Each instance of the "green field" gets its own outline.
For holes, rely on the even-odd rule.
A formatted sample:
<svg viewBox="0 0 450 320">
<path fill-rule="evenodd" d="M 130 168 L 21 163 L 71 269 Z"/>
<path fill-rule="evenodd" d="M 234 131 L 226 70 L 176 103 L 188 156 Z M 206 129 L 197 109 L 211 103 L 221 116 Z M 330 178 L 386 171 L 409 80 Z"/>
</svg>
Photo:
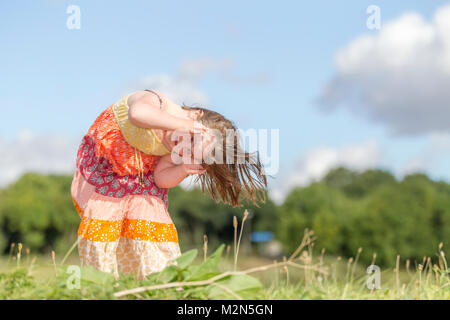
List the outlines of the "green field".
<svg viewBox="0 0 450 320">
<path fill-rule="evenodd" d="M 213 201 L 199 190 L 170 189 L 169 211 L 179 231 L 181 249 L 186 254 L 179 260 L 178 267 L 172 266 L 139 282 L 131 277 L 116 279 L 88 268 L 80 269 L 80 286 L 72 284 L 79 263 L 74 242 L 79 221 L 70 196 L 71 176 L 27 174 L 0 192 L 0 246 L 3 254 L 0 258 L 0 299 L 278 299 L 450 299 L 449 275 L 445 254 L 450 237 L 450 184 L 440 181 L 433 181 L 423 174 L 410 175 L 399 181 L 389 173 L 379 170 L 370 170 L 360 173 L 341 168 L 332 171 L 323 179 L 308 186 L 293 189 L 282 204 L 275 205 L 270 199 L 260 207 L 233 208 Z M 282 247 L 277 262 L 257 255 L 259 244 L 251 241 L 252 231 L 270 231 Z M 367 289 L 366 280 L 375 275 L 365 271 L 372 263 L 380 267 L 380 285 L 378 289 Z M 201 240 L 205 234 L 209 240 L 206 255 Z M 302 233 L 306 228 L 315 230 L 314 234 L 306 233 L 302 243 Z M 127 294 L 123 291 L 141 287 Z M 53 249 L 56 253 L 54 262 L 51 253 Z M 199 254 L 195 255 L 192 248 L 197 248 Z M 238 248 L 242 238 L 242 249 Z M 20 251 L 19 243 L 24 243 Z"/>
<path fill-rule="evenodd" d="M 328 257 L 323 250 L 316 256 L 314 248 L 314 235 L 305 231 L 305 236 L 298 249 L 289 257 L 276 261 L 253 257 L 239 258 L 239 239 L 236 244 L 236 249 L 222 245 L 210 254 L 206 245 L 201 250 L 193 249 L 185 252 L 177 261 L 177 265 L 167 267 L 161 272 L 150 275 L 144 280 L 138 280 L 132 277 L 122 277 L 115 279 L 110 275 L 86 267 L 77 269 L 78 259 L 74 253 L 61 264 L 62 257 L 47 255 L 33 256 L 30 252 L 14 245 L 8 258 L 1 260 L 0 271 L 0 299 L 195 299 L 359 299 L 450 299 L 450 282 L 447 263 L 441 245 L 435 257 L 425 257 L 423 263 L 414 267 L 397 256 L 397 265 L 380 271 L 379 288 L 368 289 L 367 279 L 375 274 L 366 274 L 366 267 L 358 263 L 360 249 L 353 259 L 344 260 L 339 257 Z M 81 272 L 77 278 L 77 270 Z M 368 284 L 376 284 L 372 280 Z"/>
</svg>

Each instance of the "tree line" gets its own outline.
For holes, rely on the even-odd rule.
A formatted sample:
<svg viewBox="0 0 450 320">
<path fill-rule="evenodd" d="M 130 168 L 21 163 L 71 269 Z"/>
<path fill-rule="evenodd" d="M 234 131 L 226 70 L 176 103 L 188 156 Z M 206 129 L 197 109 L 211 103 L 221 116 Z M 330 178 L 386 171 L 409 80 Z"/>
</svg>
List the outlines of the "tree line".
<svg viewBox="0 0 450 320">
<path fill-rule="evenodd" d="M 432 180 L 423 174 L 413 174 L 398 180 L 389 172 L 377 169 L 357 172 L 344 168 L 337 168 L 332 170 L 322 179 L 307 186 L 294 188 L 279 206 L 270 199 L 258 207 L 247 203 L 241 208 L 234 208 L 220 203 L 216 203 L 198 189 L 185 190 L 179 187 L 169 190 L 169 211 L 178 230 L 182 251 L 202 244 L 205 233 L 211 248 L 222 243 L 231 244 L 233 240 L 232 216 L 241 218 L 245 209 L 251 213 L 244 230 L 273 232 L 275 239 L 282 242 L 286 255 L 296 249 L 306 228 L 312 230 L 317 238 L 315 248 L 324 248 L 329 254 L 353 257 L 359 248 L 363 248 L 360 259 L 365 263 L 369 263 L 376 252 L 378 265 L 394 265 L 397 254 L 420 263 L 424 256 L 433 256 L 440 242 L 450 243 L 450 185 L 445 182 Z M 72 204 L 70 192 L 72 176 L 27 173 L 14 183 L 0 191 L 0 247 L 3 253 L 7 253 L 11 243 L 22 243 L 34 252 L 42 253 L 53 250 L 62 254 L 75 242 L 79 218 Z"/>
</svg>

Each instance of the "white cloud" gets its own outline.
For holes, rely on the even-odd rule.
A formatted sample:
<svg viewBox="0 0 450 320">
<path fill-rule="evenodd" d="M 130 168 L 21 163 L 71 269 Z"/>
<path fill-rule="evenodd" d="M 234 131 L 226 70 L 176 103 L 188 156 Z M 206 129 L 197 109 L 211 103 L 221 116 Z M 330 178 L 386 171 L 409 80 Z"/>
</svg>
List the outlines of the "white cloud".
<svg viewBox="0 0 450 320">
<path fill-rule="evenodd" d="M 226 73 L 231 72 L 235 65 L 235 60 L 228 58 L 219 59 L 209 58 L 187 58 L 182 61 L 179 72 L 179 76 L 183 78 L 187 78 L 195 80 L 201 80 L 209 74 L 222 74 Z"/>
<path fill-rule="evenodd" d="M 70 173 L 74 171 L 75 167 L 76 155 L 79 143 L 82 142 L 75 139 L 67 139 L 53 135 L 43 136 L 45 135 L 34 135 L 31 131 L 25 130 L 18 134 L 16 138 L 12 140 L 0 140 L 0 153 L 3 157 L 0 157 L 0 186 L 3 187 L 15 181 L 24 173 L 30 171 L 44 173 Z"/>
<path fill-rule="evenodd" d="M 177 104 L 198 105 L 206 105 L 209 101 L 207 94 L 200 88 L 200 82 L 207 76 L 214 72 L 220 71 L 224 72 L 233 64 L 233 60 L 227 59 L 199 58 L 197 59 L 184 59 L 181 63 L 178 70 L 173 74 L 166 73 L 160 74 L 154 74 L 146 76 L 140 79 L 135 83 L 131 84 L 130 88 L 126 88 L 125 92 L 129 92 L 138 89 L 151 89 L 161 91 Z"/>
<path fill-rule="evenodd" d="M 180 104 L 184 103 L 188 105 L 197 104 L 204 105 L 208 103 L 208 97 L 202 90 L 197 87 L 198 84 L 193 79 L 180 77 L 181 76 L 174 76 L 167 74 L 161 74 L 159 75 L 154 75 L 148 76 L 142 79 L 137 87 L 140 89 L 150 89 L 157 90 L 162 92 L 176 103 Z"/>
<path fill-rule="evenodd" d="M 430 22 L 425 21 L 422 16 L 416 13 L 408 13 L 391 22 L 384 24 L 380 32 L 373 35 L 364 35 L 354 40 L 336 54 L 336 74 L 327 84 L 320 95 L 319 102 L 323 110 L 334 109 L 340 107 L 345 108 L 371 121 L 385 125 L 391 133 L 404 135 L 425 133 L 450 130 L 450 62 L 450 6 L 439 8 Z"/>
<path fill-rule="evenodd" d="M 363 143 L 346 146 L 339 148 L 335 148 L 324 146 L 315 148 L 302 155 L 289 171 L 281 173 L 276 183 L 273 184 L 270 189 L 270 194 L 273 200 L 278 203 L 282 202 L 289 191 L 293 188 L 299 186 L 305 186 L 315 181 L 322 179 L 331 169 L 342 166 L 358 171 L 362 171 L 368 169 L 377 167 L 380 163 L 380 149 L 375 141 L 368 141 Z"/>
<path fill-rule="evenodd" d="M 419 172 L 435 172 L 438 167 L 441 160 L 445 158 L 445 155 L 450 155 L 450 133 L 435 133 L 430 135 L 430 143 L 422 150 L 415 156 L 409 159 L 405 166 L 400 171 L 401 176 Z"/>
<path fill-rule="evenodd" d="M 191 58 L 183 60 L 179 72 L 179 76 L 184 79 L 201 80 L 207 76 L 211 75 L 226 83 L 237 86 L 258 85 L 265 85 L 271 80 L 268 74 L 264 72 L 259 72 L 248 74 L 242 74 L 237 72 L 237 65 L 234 59 L 226 58 L 221 59 L 205 58 Z"/>
<path fill-rule="evenodd" d="M 235 86 L 258 85 L 265 85 L 270 81 L 270 77 L 266 73 L 262 72 L 248 75 L 241 75 L 236 72 L 236 64 L 234 60 L 229 58 L 222 58 L 218 59 L 205 57 L 207 58 L 187 58 L 182 61 L 178 70 L 173 74 L 160 74 L 150 75 L 140 79 L 137 83 L 132 85 L 134 89 L 154 89 L 163 92 L 176 103 L 180 104 L 184 103 L 188 105 L 205 105 L 209 103 L 208 95 L 201 89 L 201 81 L 210 76 L 215 77 L 221 81 Z M 127 88 L 126 92 L 133 91 Z"/>
</svg>

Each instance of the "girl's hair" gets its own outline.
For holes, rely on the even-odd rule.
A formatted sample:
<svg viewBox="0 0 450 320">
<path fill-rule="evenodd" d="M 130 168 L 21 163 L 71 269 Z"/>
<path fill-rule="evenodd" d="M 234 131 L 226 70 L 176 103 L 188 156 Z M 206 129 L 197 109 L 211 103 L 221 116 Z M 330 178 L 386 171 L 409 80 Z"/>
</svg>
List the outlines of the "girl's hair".
<svg viewBox="0 0 450 320">
<path fill-rule="evenodd" d="M 207 191 L 215 201 L 221 201 L 234 207 L 241 207 L 241 200 L 249 200 L 258 207 L 257 201 L 265 202 L 265 191 L 267 187 L 267 182 L 258 153 L 248 153 L 241 149 L 238 133 L 237 129 L 234 124 L 219 113 L 206 109 L 198 107 L 190 107 L 183 105 L 182 108 L 186 110 L 200 110 L 204 113 L 198 120 L 205 126 L 219 131 L 223 137 L 222 141 L 222 145 L 218 150 L 223 150 L 222 161 L 219 163 L 215 162 L 208 164 L 203 161 L 202 165 L 207 171 L 203 174 L 198 176 L 196 181 L 200 183 L 202 191 Z M 225 137 L 231 133 L 235 133 L 232 135 L 233 143 L 229 143 Z"/>
</svg>

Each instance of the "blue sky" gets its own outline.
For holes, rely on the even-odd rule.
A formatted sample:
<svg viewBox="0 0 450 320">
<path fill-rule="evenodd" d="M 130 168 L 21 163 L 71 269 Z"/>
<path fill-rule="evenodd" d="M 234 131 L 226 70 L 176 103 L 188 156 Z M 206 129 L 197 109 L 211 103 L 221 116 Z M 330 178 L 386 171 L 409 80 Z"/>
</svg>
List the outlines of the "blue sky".
<svg viewBox="0 0 450 320">
<path fill-rule="evenodd" d="M 412 134 L 391 134 L 392 123 L 377 115 L 371 118 L 346 107 L 323 111 L 316 103 L 324 88 L 337 74 L 335 59 L 337 52 L 365 33 L 374 37 L 383 30 L 385 22 L 394 21 L 407 12 L 417 12 L 427 23 L 446 1 L 344 1 L 279 2 L 245 1 L 115 1 L 59 0 L 29 1 L 1 1 L 0 6 L 0 37 L 2 41 L 0 53 L 0 92 L 2 99 L 3 124 L 0 128 L 0 142 L 4 152 L 24 144 L 21 150 L 16 152 L 19 159 L 9 157 L 2 170 L 14 167 L 16 174 L 24 170 L 68 170 L 68 165 L 54 162 L 51 167 L 45 164 L 47 157 L 38 153 L 44 150 L 65 163 L 71 156 L 58 154 L 58 148 L 33 148 L 29 145 L 44 145 L 48 139 L 63 152 L 68 153 L 83 135 L 98 114 L 128 90 L 139 89 L 144 85 L 155 84 L 164 76 L 176 85 L 185 66 L 207 65 L 195 76 L 191 75 L 185 84 L 205 96 L 204 102 L 233 120 L 242 128 L 279 128 L 281 172 L 273 186 L 285 183 L 282 178 L 306 169 L 308 155 L 318 149 L 327 150 L 346 163 L 354 163 L 342 159 L 352 154 L 352 146 L 370 145 L 366 159 L 373 153 L 378 159 L 366 165 L 385 167 L 400 175 L 410 163 L 418 163 L 417 167 L 436 178 L 450 179 L 450 154 L 445 129 L 435 133 L 432 129 Z M 373 4 L 379 6 L 381 13 L 381 30 L 368 30 L 366 8 Z M 81 29 L 69 30 L 66 26 L 68 5 L 78 5 L 81 12 Z M 29 161 L 21 167 L 18 163 L 24 158 L 40 158 L 39 166 Z M 0 173 L 0 180 L 8 181 L 15 174 Z M 431 152 L 433 165 L 428 165 Z M 304 179 L 314 178 L 314 173 Z"/>
</svg>

